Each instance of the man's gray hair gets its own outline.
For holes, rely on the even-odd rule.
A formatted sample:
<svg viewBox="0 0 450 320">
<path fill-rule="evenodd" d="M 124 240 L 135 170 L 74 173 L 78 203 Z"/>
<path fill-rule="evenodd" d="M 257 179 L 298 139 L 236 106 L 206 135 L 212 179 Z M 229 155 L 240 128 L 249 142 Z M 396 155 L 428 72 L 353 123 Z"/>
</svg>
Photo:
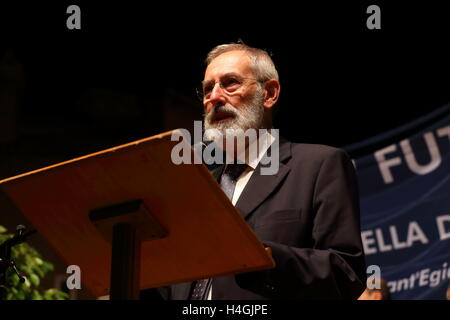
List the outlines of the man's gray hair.
<svg viewBox="0 0 450 320">
<path fill-rule="evenodd" d="M 234 51 L 242 51 L 246 52 L 250 59 L 252 63 L 252 67 L 258 80 L 263 81 L 274 79 L 279 80 L 278 73 L 272 60 L 269 54 L 264 50 L 248 46 L 242 43 L 230 43 L 216 46 L 209 52 L 205 61 L 207 66 L 216 58 L 220 55 L 227 52 Z"/>
</svg>

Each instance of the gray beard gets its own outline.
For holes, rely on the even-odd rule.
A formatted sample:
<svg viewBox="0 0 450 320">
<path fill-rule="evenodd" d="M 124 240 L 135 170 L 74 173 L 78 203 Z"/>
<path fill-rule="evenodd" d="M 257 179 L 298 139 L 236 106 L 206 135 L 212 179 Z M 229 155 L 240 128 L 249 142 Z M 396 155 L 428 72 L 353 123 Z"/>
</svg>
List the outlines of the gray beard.
<svg viewBox="0 0 450 320">
<path fill-rule="evenodd" d="M 245 131 L 249 129 L 253 129 L 257 130 L 263 128 L 264 124 L 264 95 L 262 89 L 258 88 L 255 95 L 249 103 L 243 104 L 240 108 L 236 108 L 229 104 L 213 108 L 210 112 L 204 115 L 205 140 L 210 141 L 216 140 L 217 136 L 217 130 L 222 136 L 226 137 L 228 132 L 239 130 Z M 226 112 L 233 115 L 235 119 L 222 123 L 211 123 L 212 118 L 219 112 Z"/>
</svg>

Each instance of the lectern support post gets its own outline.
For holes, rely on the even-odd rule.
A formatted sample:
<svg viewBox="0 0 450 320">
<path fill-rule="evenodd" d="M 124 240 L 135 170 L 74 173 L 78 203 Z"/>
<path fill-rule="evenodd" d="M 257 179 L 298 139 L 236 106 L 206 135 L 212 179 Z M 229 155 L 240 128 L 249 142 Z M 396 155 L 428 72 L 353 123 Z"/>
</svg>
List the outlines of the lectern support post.
<svg viewBox="0 0 450 320">
<path fill-rule="evenodd" d="M 135 300 L 139 299 L 140 259 L 141 245 L 141 241 L 137 233 L 136 226 L 128 223 L 115 224 L 113 229 L 112 250 L 111 272 L 110 285 L 110 300 Z"/>
<path fill-rule="evenodd" d="M 110 280 L 110 300 L 132 300 L 139 299 L 140 285 L 141 242 L 145 241 L 164 238 L 168 233 L 158 220 L 147 208 L 141 199 L 137 199 L 93 210 L 89 214 L 90 219 L 107 240 L 111 243 L 112 247 L 111 269 Z"/>
</svg>

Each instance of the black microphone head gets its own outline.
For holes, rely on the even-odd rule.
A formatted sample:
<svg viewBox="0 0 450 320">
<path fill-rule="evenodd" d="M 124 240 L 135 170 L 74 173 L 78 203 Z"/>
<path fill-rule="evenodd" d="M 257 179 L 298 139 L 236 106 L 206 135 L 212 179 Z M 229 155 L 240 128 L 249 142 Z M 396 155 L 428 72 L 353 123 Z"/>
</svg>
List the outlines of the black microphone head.
<svg viewBox="0 0 450 320">
<path fill-rule="evenodd" d="M 23 234 L 23 233 L 26 229 L 26 227 L 24 225 L 20 224 L 18 226 L 17 224 L 16 231 L 19 235 Z"/>
</svg>

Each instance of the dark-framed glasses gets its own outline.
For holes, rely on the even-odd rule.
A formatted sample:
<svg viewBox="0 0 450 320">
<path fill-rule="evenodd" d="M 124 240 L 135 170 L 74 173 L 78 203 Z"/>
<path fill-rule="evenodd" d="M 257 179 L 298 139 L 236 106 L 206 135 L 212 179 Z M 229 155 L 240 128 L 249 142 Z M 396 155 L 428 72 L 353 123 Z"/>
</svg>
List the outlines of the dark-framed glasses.
<svg viewBox="0 0 450 320">
<path fill-rule="evenodd" d="M 208 99 L 217 83 L 219 84 L 220 88 L 228 94 L 232 94 L 240 89 L 244 84 L 250 80 L 259 82 L 263 81 L 253 78 L 249 78 L 234 76 L 228 76 L 218 81 L 210 80 L 203 80 L 200 84 L 196 89 L 197 95 L 201 102 L 205 99 Z"/>
</svg>

